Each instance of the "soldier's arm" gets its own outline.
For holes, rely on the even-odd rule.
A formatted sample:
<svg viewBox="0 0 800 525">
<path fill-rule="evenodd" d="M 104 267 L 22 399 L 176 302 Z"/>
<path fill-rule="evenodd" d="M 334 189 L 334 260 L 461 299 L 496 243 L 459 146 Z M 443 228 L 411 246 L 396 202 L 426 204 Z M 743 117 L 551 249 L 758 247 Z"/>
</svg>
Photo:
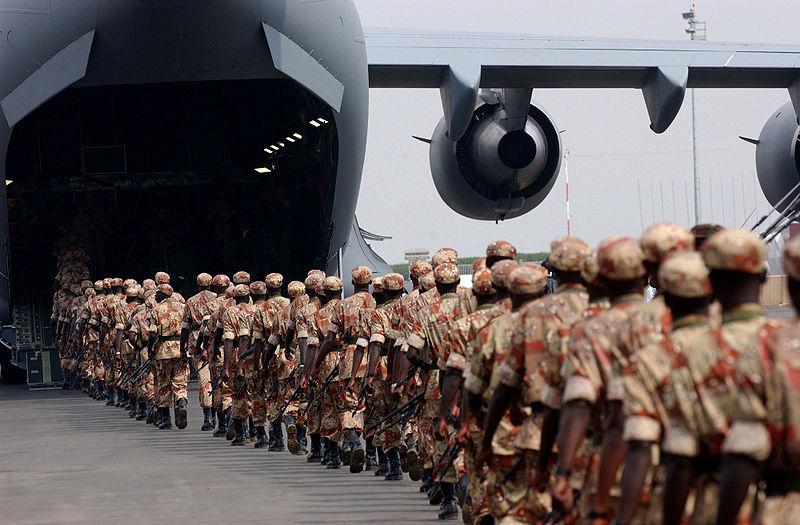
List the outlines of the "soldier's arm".
<svg viewBox="0 0 800 525">
<path fill-rule="evenodd" d="M 492 442 L 493 437 L 504 415 L 517 395 L 517 391 L 506 385 L 501 383 L 496 388 L 490 402 L 483 425 L 484 433 L 481 448 L 484 454 L 491 450 Z"/>
<path fill-rule="evenodd" d="M 234 346 L 234 343 L 232 339 L 225 339 L 223 345 L 223 357 L 224 369 L 226 373 L 229 373 L 231 363 Z"/>
</svg>

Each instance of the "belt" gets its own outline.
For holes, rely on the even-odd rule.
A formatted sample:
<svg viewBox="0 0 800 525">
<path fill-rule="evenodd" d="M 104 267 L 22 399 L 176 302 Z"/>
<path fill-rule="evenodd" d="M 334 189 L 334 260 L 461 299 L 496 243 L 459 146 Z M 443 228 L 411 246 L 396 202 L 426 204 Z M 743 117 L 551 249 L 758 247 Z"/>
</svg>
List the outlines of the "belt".
<svg viewBox="0 0 800 525">
<path fill-rule="evenodd" d="M 784 470 L 775 470 L 767 473 L 765 477 L 766 483 L 766 495 L 771 496 L 784 495 L 793 492 L 800 492 L 800 477 L 797 473 Z"/>
<path fill-rule="evenodd" d="M 158 340 L 160 342 L 176 341 L 180 341 L 181 337 L 180 335 L 177 335 L 173 336 L 160 336 Z"/>
</svg>

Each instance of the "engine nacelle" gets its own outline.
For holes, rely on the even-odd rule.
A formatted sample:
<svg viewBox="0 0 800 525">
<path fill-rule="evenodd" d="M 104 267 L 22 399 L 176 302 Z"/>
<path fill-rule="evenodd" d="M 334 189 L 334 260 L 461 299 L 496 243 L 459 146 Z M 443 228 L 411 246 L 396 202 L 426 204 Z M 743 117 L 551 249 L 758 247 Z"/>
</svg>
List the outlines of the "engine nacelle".
<svg viewBox="0 0 800 525">
<path fill-rule="evenodd" d="M 759 181 L 763 192 L 768 201 L 775 207 L 800 181 L 800 166 L 797 149 L 800 130 L 794 108 L 791 103 L 786 103 L 773 114 L 762 129 L 758 142 L 756 156 L 756 164 Z M 781 212 L 793 201 L 797 191 L 792 196 L 784 200 L 778 208 Z"/>
<path fill-rule="evenodd" d="M 560 136 L 551 118 L 540 108 L 532 103 L 529 108 L 527 122 L 523 129 L 508 132 L 505 124 L 506 112 L 500 102 L 479 100 L 468 129 L 456 143 L 447 138 L 447 125 L 444 118 L 438 124 L 432 138 L 430 149 L 430 162 L 433 179 L 439 195 L 450 208 L 464 216 L 481 220 L 500 220 L 521 216 L 539 205 L 552 189 L 560 169 L 562 154 Z"/>
</svg>

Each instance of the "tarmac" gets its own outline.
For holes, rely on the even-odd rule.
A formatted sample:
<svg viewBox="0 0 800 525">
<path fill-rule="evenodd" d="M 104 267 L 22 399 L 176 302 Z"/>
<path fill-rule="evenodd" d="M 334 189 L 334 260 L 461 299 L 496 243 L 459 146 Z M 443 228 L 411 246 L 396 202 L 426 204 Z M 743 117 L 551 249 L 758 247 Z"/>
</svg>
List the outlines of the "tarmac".
<svg viewBox="0 0 800 525">
<path fill-rule="evenodd" d="M 196 524 L 230 522 L 238 525 L 250 523 L 275 524 L 439 523 L 437 511 L 418 490 L 419 484 L 411 481 L 387 482 L 367 471 L 354 476 L 346 469 L 332 471 L 287 452 L 269 452 L 251 447 L 231 447 L 224 438 L 213 438 L 210 432 L 201 432 L 202 413 L 197 404 L 196 385 L 189 394 L 189 426 L 186 430 L 158 431 L 155 427 L 130 419 L 124 409 L 106 406 L 80 392 L 56 390 L 29 391 L 26 386 L 0 385 L 0 523 L 27 524 L 74 523 L 135 524 L 181 522 Z"/>
</svg>

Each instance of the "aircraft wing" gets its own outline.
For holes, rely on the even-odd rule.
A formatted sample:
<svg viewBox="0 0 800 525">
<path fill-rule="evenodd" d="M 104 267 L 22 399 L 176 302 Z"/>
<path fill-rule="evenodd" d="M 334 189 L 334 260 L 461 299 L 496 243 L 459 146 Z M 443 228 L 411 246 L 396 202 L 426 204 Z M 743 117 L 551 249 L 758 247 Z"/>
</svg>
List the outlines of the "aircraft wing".
<svg viewBox="0 0 800 525">
<path fill-rule="evenodd" d="M 458 33 L 379 28 L 365 28 L 371 87 L 443 88 L 443 98 L 455 98 L 467 88 L 638 88 L 643 90 L 653 130 L 660 133 L 667 128 L 680 108 L 686 88 L 784 88 L 789 90 L 796 112 L 800 111 L 800 46 L 783 45 L 584 38 L 478 33 Z"/>
</svg>

